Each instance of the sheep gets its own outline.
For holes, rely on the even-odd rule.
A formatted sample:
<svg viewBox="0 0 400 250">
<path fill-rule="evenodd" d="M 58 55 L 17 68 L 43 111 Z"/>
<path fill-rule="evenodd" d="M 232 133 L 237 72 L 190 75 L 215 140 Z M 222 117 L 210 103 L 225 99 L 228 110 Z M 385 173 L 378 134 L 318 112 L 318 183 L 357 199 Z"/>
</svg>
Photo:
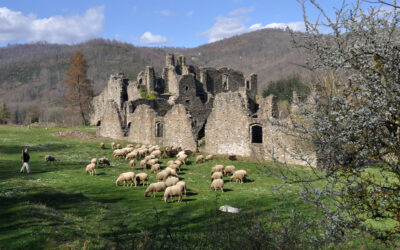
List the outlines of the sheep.
<svg viewBox="0 0 400 250">
<path fill-rule="evenodd" d="M 122 149 L 122 148 L 121 144 L 117 144 L 116 147 L 118 149 Z"/>
<path fill-rule="evenodd" d="M 186 196 L 186 183 L 183 181 L 179 181 L 179 183 L 178 181 L 176 185 L 178 185 L 182 186 L 185 196 Z"/>
<path fill-rule="evenodd" d="M 150 154 L 152 155 L 156 157 L 157 157 L 161 158 L 162 154 L 161 150 L 155 150 Z"/>
<path fill-rule="evenodd" d="M 171 176 L 167 178 L 165 182 L 167 187 L 173 186 L 179 182 L 179 179 L 177 177 L 173 177 Z"/>
<path fill-rule="evenodd" d="M 220 187 L 221 192 L 225 192 L 223 191 L 224 181 L 221 179 L 217 179 L 213 180 L 211 185 L 210 187 L 212 190 L 213 188 L 215 192 L 216 191 L 218 187 L 219 189 Z"/>
<path fill-rule="evenodd" d="M 237 181 L 238 179 L 239 181 L 239 183 L 243 183 L 245 178 L 246 178 L 247 174 L 248 173 L 244 170 L 237 170 L 237 172 L 236 170 L 230 178 L 230 181 L 235 180 L 236 183 Z"/>
<path fill-rule="evenodd" d="M 145 168 L 147 164 L 147 161 L 144 159 L 140 161 L 140 167 Z"/>
<path fill-rule="evenodd" d="M 51 162 L 58 162 L 58 161 L 54 156 L 50 155 L 46 155 L 45 158 L 46 163 Z"/>
<path fill-rule="evenodd" d="M 213 167 L 211 173 L 218 172 L 223 172 L 224 168 L 224 166 L 222 165 L 215 165 L 217 166 Z"/>
<path fill-rule="evenodd" d="M 179 160 L 184 164 L 186 165 L 186 161 L 188 157 L 186 154 L 181 155 L 178 159 Z"/>
<path fill-rule="evenodd" d="M 160 192 L 165 191 L 165 190 L 167 187 L 165 183 L 166 182 L 156 182 L 158 183 L 153 183 L 149 185 L 144 193 L 144 197 L 147 197 L 147 194 L 151 192 L 152 192 L 154 198 L 156 194 L 156 192 Z"/>
<path fill-rule="evenodd" d="M 147 166 L 151 167 L 153 165 L 159 163 L 158 159 L 150 159 L 152 160 L 147 161 Z"/>
<path fill-rule="evenodd" d="M 168 166 L 165 170 L 169 171 L 170 173 L 170 175 L 178 176 L 176 172 L 177 171 L 169 167 Z"/>
<path fill-rule="evenodd" d="M 132 144 L 128 144 L 127 146 L 126 144 L 126 148 L 130 148 L 134 149 L 134 145 Z"/>
<path fill-rule="evenodd" d="M 166 203 L 167 202 L 169 198 L 174 196 L 178 196 L 178 202 L 182 201 L 182 186 L 180 185 L 174 185 L 176 186 L 167 187 L 165 190 L 163 199 Z"/>
<path fill-rule="evenodd" d="M 126 147 L 122 149 L 128 154 L 134 151 L 135 149 L 132 147 Z"/>
<path fill-rule="evenodd" d="M 127 181 L 131 181 L 131 187 L 134 183 L 136 187 L 135 173 L 133 172 L 126 172 L 121 174 L 120 175 L 117 179 L 115 183 L 117 187 L 119 183 L 119 182 L 123 181 L 124 182 L 124 186 L 127 185 Z"/>
<path fill-rule="evenodd" d="M 97 159 L 96 158 L 92 158 L 91 161 L 91 163 L 96 164 L 97 164 Z"/>
<path fill-rule="evenodd" d="M 139 173 L 138 175 L 137 173 L 135 177 L 136 181 L 135 185 L 136 187 L 138 183 L 139 185 L 141 180 L 142 181 L 142 185 L 144 186 L 146 181 L 147 185 L 148 183 L 149 178 L 147 173 Z"/>
<path fill-rule="evenodd" d="M 106 165 L 110 166 L 110 163 L 108 159 L 104 157 L 103 157 L 99 159 L 99 165 Z"/>
<path fill-rule="evenodd" d="M 165 152 L 164 150 L 166 156 L 170 158 L 175 157 L 178 153 L 179 152 L 175 149 L 171 149 L 169 147 L 165 148 Z"/>
<path fill-rule="evenodd" d="M 178 165 L 179 167 L 184 163 L 180 160 L 178 159 L 174 161 L 174 164 Z"/>
<path fill-rule="evenodd" d="M 214 157 L 211 153 L 209 156 L 208 154 L 205 158 L 205 161 L 212 161 Z"/>
<path fill-rule="evenodd" d="M 164 170 L 160 172 L 156 175 L 156 179 L 159 180 L 165 180 L 171 175 L 170 171 L 166 170 Z"/>
<path fill-rule="evenodd" d="M 134 168 L 136 164 L 135 160 L 130 160 L 129 164 L 130 168 L 134 169 Z"/>
<path fill-rule="evenodd" d="M 229 155 L 228 158 L 230 161 L 237 161 L 237 156 L 235 155 Z"/>
<path fill-rule="evenodd" d="M 111 148 L 114 149 L 116 149 L 116 145 L 115 142 L 112 142 L 111 144 Z"/>
<path fill-rule="evenodd" d="M 133 150 L 133 151 L 127 154 L 125 159 L 127 160 L 130 159 L 137 159 L 138 157 L 138 152 L 137 150 Z"/>
<path fill-rule="evenodd" d="M 124 151 L 120 149 L 115 149 L 117 150 L 114 150 L 112 155 L 114 158 L 119 157 L 125 157 L 125 153 Z"/>
<path fill-rule="evenodd" d="M 174 162 L 175 161 L 171 160 L 167 162 L 167 167 L 171 165 L 172 164 L 174 164 Z"/>
<path fill-rule="evenodd" d="M 175 171 L 177 170 L 180 171 L 180 166 L 176 164 L 172 164 L 166 168 L 169 168 Z"/>
<path fill-rule="evenodd" d="M 96 175 L 96 164 L 92 163 L 91 163 L 87 165 L 85 171 L 87 175 L 88 172 L 91 176 Z"/>
<path fill-rule="evenodd" d="M 196 157 L 196 161 L 194 162 L 198 163 L 202 163 L 204 160 L 204 156 L 203 155 L 199 155 Z"/>
<path fill-rule="evenodd" d="M 154 173 L 159 171 L 160 169 L 160 164 L 155 164 L 151 166 L 151 173 Z"/>
<path fill-rule="evenodd" d="M 100 149 L 105 149 L 105 145 L 104 142 L 101 142 L 100 145 Z"/>
<path fill-rule="evenodd" d="M 223 175 L 222 172 L 214 172 L 212 175 L 211 179 L 213 180 L 216 179 L 223 179 Z"/>
<path fill-rule="evenodd" d="M 235 171 L 236 171 L 235 166 L 231 165 L 229 165 L 225 167 L 224 172 L 225 175 L 228 175 L 228 173 L 232 174 L 232 176 Z"/>
<path fill-rule="evenodd" d="M 139 149 L 141 146 L 142 145 L 138 144 L 135 146 L 135 149 Z"/>
<path fill-rule="evenodd" d="M 138 157 L 141 158 L 145 157 L 146 153 L 147 152 L 143 149 L 139 149 L 138 152 Z"/>
</svg>

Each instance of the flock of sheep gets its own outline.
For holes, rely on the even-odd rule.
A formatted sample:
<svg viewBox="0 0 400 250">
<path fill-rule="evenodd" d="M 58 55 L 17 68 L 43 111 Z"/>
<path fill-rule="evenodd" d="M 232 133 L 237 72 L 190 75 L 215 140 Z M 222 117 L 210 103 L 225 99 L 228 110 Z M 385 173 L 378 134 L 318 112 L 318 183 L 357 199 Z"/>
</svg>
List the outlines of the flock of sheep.
<svg viewBox="0 0 400 250">
<path fill-rule="evenodd" d="M 190 150 L 184 150 L 174 147 L 166 147 L 163 153 L 160 146 L 135 145 L 130 144 L 123 148 L 120 145 L 113 142 L 110 147 L 114 150 L 112 156 L 115 158 L 121 157 L 129 161 L 130 168 L 134 170 L 137 163 L 143 168 L 150 169 L 151 174 L 156 174 L 156 178 L 159 182 L 149 184 L 149 175 L 146 173 L 127 172 L 120 174 L 115 183 L 117 187 L 121 182 L 125 186 L 131 185 L 135 187 L 141 183 L 148 186 L 144 193 L 145 198 L 150 192 L 154 198 L 157 192 L 164 192 L 163 200 L 166 202 L 173 197 L 178 197 L 178 202 L 182 201 L 182 195 L 186 193 L 186 183 L 179 180 L 178 175 L 181 170 L 181 166 L 186 164 L 189 157 L 192 153 Z M 210 188 L 215 191 L 218 189 L 223 192 L 224 181 L 222 177 L 230 175 L 230 181 L 234 180 L 243 183 L 247 175 L 246 170 L 236 170 L 234 165 L 229 165 L 225 167 L 222 165 L 217 165 L 211 169 L 211 184 Z M 96 175 L 96 168 L 97 164 L 110 166 L 110 161 L 104 157 L 98 160 L 94 157 L 86 167 L 85 172 L 91 176 Z M 206 161 L 213 161 L 214 155 L 197 155 L 195 163 L 202 163 Z M 162 170 L 160 159 L 164 156 L 171 157 L 176 157 L 176 160 L 169 160 L 166 165 Z M 52 161 L 56 161 L 55 157 L 47 155 L 44 160 L 47 162 Z M 100 142 L 100 148 L 104 150 L 105 144 Z"/>
</svg>

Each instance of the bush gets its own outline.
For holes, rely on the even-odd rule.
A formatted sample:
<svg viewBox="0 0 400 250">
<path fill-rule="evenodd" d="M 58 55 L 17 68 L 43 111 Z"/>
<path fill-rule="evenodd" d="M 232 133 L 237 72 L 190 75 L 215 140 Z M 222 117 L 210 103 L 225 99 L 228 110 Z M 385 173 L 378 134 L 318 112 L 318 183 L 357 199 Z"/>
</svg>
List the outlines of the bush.
<svg viewBox="0 0 400 250">
<path fill-rule="evenodd" d="M 296 76 L 291 76 L 287 78 L 281 79 L 277 81 L 271 81 L 266 89 L 264 89 L 262 94 L 264 98 L 272 94 L 276 96 L 277 96 L 278 100 L 281 101 L 287 100 L 290 104 L 292 102 L 293 92 L 294 91 L 296 91 L 299 96 L 300 99 L 304 99 L 309 95 L 310 91 L 310 89 L 306 84 L 302 83 L 302 82 L 299 76 L 295 75 Z"/>
</svg>

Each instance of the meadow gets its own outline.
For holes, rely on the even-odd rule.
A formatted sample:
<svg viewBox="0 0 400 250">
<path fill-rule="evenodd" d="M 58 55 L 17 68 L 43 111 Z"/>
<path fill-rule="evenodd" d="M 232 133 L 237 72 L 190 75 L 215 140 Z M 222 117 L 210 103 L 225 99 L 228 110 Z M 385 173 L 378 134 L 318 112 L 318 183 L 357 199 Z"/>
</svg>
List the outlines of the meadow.
<svg viewBox="0 0 400 250">
<path fill-rule="evenodd" d="M 313 230 L 313 228 L 301 229 L 302 223 L 282 224 L 292 214 L 294 206 L 301 216 L 313 216 L 309 206 L 297 199 L 298 188 L 294 186 L 287 186 L 279 190 L 275 190 L 281 183 L 280 179 L 269 174 L 272 163 L 248 160 L 230 161 L 221 156 L 210 162 L 195 164 L 196 154 L 191 156 L 178 177 L 187 183 L 188 192 L 181 203 L 175 202 L 165 203 L 162 199 L 163 193 L 157 193 L 156 198 L 144 197 L 145 186 L 131 187 L 115 186 L 115 181 L 121 173 L 131 171 L 126 160 L 111 158 L 112 150 L 110 145 L 112 141 L 125 145 L 130 142 L 100 138 L 95 135 L 96 127 L 76 127 L 32 128 L 12 126 L 0 126 L 0 249 L 118 249 L 135 248 L 150 249 L 169 248 L 184 249 L 190 246 L 198 249 L 221 248 L 241 248 L 243 243 L 248 248 L 288 248 L 296 246 L 302 248 L 302 242 L 297 242 L 301 231 Z M 211 177 L 210 170 L 216 164 L 235 165 L 237 169 L 245 169 L 248 174 L 247 181 L 242 184 L 231 182 L 225 177 L 224 193 L 210 191 Z M 111 167 L 98 167 L 96 176 L 86 175 L 84 171 L 91 158 L 99 158 L 104 156 L 111 160 Z M 30 148 L 32 174 L 20 174 L 21 162 L 21 152 L 25 146 Z M 231 214 L 220 212 L 218 208 L 223 205 L 228 205 L 242 209 L 240 214 Z M 156 182 L 155 175 L 146 169 L 140 169 L 137 164 L 135 172 L 147 172 L 150 177 L 150 183 Z M 46 163 L 43 158 L 48 154 L 53 155 L 58 159 L 59 163 Z M 100 149 L 99 142 L 106 142 L 106 149 Z M 274 242 L 280 242 L 289 246 L 273 246 Z M 298 171 L 307 174 L 308 170 L 298 167 Z M 162 158 L 163 166 L 171 159 Z M 282 234 L 282 225 L 285 229 Z"/>
</svg>

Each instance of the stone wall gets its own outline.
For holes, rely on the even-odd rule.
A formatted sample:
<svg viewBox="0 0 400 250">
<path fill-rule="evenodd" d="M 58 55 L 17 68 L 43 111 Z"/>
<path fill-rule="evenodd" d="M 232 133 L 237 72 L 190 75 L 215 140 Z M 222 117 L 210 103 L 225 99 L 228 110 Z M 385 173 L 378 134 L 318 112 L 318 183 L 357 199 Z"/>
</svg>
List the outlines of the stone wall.
<svg viewBox="0 0 400 250">
<path fill-rule="evenodd" d="M 121 113 L 119 109 L 118 104 L 111 100 L 108 100 L 103 106 L 104 113 L 102 117 L 101 118 L 101 126 L 98 128 L 97 133 L 102 136 L 107 137 L 113 138 L 122 139 L 124 135 L 123 132 L 123 127 L 121 126 L 122 120 L 122 118 Z"/>
<path fill-rule="evenodd" d="M 127 115 L 127 119 L 129 130 L 128 136 L 128 140 L 134 142 L 138 142 L 148 144 L 157 144 L 157 141 L 155 137 L 155 123 L 158 117 L 156 112 L 146 104 L 141 105 L 137 106 L 134 112 Z"/>
</svg>

